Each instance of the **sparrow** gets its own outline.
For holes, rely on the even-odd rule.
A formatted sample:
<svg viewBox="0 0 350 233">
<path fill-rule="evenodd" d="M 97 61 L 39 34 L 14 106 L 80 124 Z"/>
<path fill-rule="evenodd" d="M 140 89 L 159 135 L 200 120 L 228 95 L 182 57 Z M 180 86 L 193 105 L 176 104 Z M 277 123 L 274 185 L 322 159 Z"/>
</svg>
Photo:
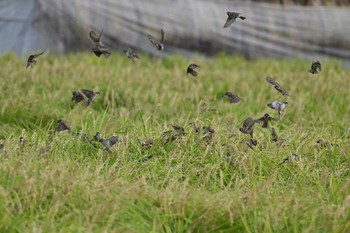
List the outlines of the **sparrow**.
<svg viewBox="0 0 350 233">
<path fill-rule="evenodd" d="M 67 130 L 70 134 L 70 132 L 71 130 L 69 126 L 62 120 L 58 120 L 57 122 L 58 124 L 55 130 L 55 132 L 59 132 Z"/>
<path fill-rule="evenodd" d="M 227 15 L 228 17 L 225 23 L 224 28 L 226 28 L 230 26 L 237 18 L 241 18 L 239 19 L 244 20 L 247 18 L 242 16 L 241 17 L 241 13 L 231 12 L 227 12 Z"/>
<path fill-rule="evenodd" d="M 135 59 L 140 59 L 138 55 L 132 50 L 134 49 L 128 48 L 127 50 L 123 50 L 123 53 L 130 59 L 135 63 Z"/>
<path fill-rule="evenodd" d="M 249 134 L 253 139 L 253 127 L 256 122 L 255 120 L 250 117 L 248 118 L 247 118 L 244 122 L 242 127 L 238 129 L 241 130 L 239 131 L 245 134 Z"/>
<path fill-rule="evenodd" d="M 164 50 L 164 38 L 165 38 L 163 29 L 161 29 L 161 38 L 160 42 L 156 41 L 152 36 L 148 34 L 148 38 L 151 43 L 156 47 L 158 51 Z"/>
<path fill-rule="evenodd" d="M 272 127 L 271 129 L 271 133 L 272 141 L 277 142 L 278 140 L 278 135 L 275 129 L 275 128 Z"/>
<path fill-rule="evenodd" d="M 279 165 L 284 164 L 284 163 L 289 161 L 291 163 L 295 162 L 293 161 L 299 156 L 296 154 L 292 154 L 288 156 L 289 157 L 284 158 L 282 162 L 280 163 L 279 164 Z"/>
<path fill-rule="evenodd" d="M 274 101 L 272 102 L 267 104 L 267 106 L 273 109 L 278 111 L 279 115 L 281 115 L 284 111 L 285 107 L 287 106 L 288 102 L 284 102 Z"/>
<path fill-rule="evenodd" d="M 72 101 L 75 101 L 73 102 L 78 103 L 82 101 L 85 101 L 85 99 L 83 95 L 78 91 L 73 91 L 72 96 Z"/>
<path fill-rule="evenodd" d="M 109 50 L 101 41 L 101 37 L 103 33 L 103 29 L 97 37 L 97 35 L 94 31 L 90 31 L 89 35 L 91 39 L 95 44 L 95 47 L 91 49 L 97 57 L 99 57 L 103 54 L 106 58 L 107 57 L 111 54 Z"/>
<path fill-rule="evenodd" d="M 88 101 L 86 107 L 90 105 L 90 103 L 92 103 L 100 94 L 100 92 L 96 91 L 98 92 L 94 92 L 90 90 L 84 89 L 82 89 L 82 93 L 88 98 Z"/>
<path fill-rule="evenodd" d="M 175 131 L 179 133 L 180 136 L 188 134 L 185 132 L 185 130 L 182 126 L 174 125 L 171 124 L 171 125 Z"/>
<path fill-rule="evenodd" d="M 34 59 L 36 58 L 43 54 L 44 52 L 45 54 L 45 49 L 43 52 L 36 54 L 34 54 L 30 55 L 27 61 L 27 63 L 26 70 L 30 65 L 31 69 L 33 66 L 37 61 Z"/>
<path fill-rule="evenodd" d="M 313 61 L 311 65 L 311 69 L 308 71 L 312 74 L 316 74 L 318 73 L 317 69 L 319 69 L 320 72 L 321 70 L 321 63 L 318 61 Z"/>
<path fill-rule="evenodd" d="M 108 150 L 119 141 L 119 137 L 117 136 L 113 136 L 108 139 L 100 139 L 99 141 L 102 143 L 103 147 L 104 150 Z"/>
<path fill-rule="evenodd" d="M 262 128 L 268 128 L 269 126 L 269 122 L 273 120 L 274 121 L 280 120 L 279 119 L 271 117 L 268 113 L 265 113 L 264 116 L 263 116 L 260 118 L 256 120 L 255 119 L 256 123 L 260 123 L 264 124 L 262 126 Z"/>
<path fill-rule="evenodd" d="M 281 93 L 281 94 L 285 96 L 289 96 L 289 95 L 286 90 L 282 87 L 281 86 L 281 85 L 272 78 L 268 76 L 267 78 L 266 76 L 266 81 L 273 85 L 275 89 Z"/>
<path fill-rule="evenodd" d="M 237 95 L 231 92 L 226 92 L 223 97 L 228 97 L 231 104 L 232 103 L 238 103 L 239 101 L 243 101 L 244 103 L 244 100 L 243 100 Z"/>
<path fill-rule="evenodd" d="M 187 77 L 189 73 L 193 76 L 196 77 L 198 74 L 194 69 L 198 67 L 201 67 L 195 64 L 190 64 L 187 69 Z"/>
<path fill-rule="evenodd" d="M 147 147 L 147 148 L 152 146 L 154 142 L 152 139 L 147 139 L 149 140 L 146 140 L 142 142 L 141 143 L 142 148 L 143 147 Z"/>
</svg>

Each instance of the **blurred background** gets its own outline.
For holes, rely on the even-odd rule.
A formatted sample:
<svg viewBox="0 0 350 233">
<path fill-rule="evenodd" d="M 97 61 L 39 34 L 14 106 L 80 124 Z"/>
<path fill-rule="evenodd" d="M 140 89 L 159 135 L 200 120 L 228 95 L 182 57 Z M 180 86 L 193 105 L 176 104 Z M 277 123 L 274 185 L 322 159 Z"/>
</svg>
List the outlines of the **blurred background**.
<svg viewBox="0 0 350 233">
<path fill-rule="evenodd" d="M 103 28 L 104 34 L 103 41 L 117 53 L 130 46 L 138 52 L 142 51 L 159 56 L 166 56 L 172 54 L 177 54 L 185 56 L 195 56 L 200 55 L 211 56 L 221 52 L 229 54 L 239 54 L 249 59 L 254 58 L 292 58 L 296 57 L 310 60 L 336 58 L 350 65 L 350 0 L 268 0 L 260 1 L 206 0 L 58 0 L 1 0 L 0 5 L 0 38 L 1 42 L 0 55 L 11 51 L 21 56 L 44 50 L 61 55 L 67 53 L 82 51 L 91 51 L 93 44 L 88 35 L 89 31 L 93 30 L 99 33 Z M 158 52 L 147 39 L 147 34 L 152 34 L 156 39 L 160 38 L 160 28 L 165 30 L 165 52 Z M 247 19 L 243 21 L 238 19 L 228 28 L 224 29 L 223 26 L 227 18 L 226 11 L 240 12 Z"/>
</svg>

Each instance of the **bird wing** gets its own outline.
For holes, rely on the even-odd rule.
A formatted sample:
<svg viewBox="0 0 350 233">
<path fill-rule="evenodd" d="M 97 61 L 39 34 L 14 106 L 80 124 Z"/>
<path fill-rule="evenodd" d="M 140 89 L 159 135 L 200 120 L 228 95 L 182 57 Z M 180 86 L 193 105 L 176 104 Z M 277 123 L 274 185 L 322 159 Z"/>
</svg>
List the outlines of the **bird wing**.
<svg viewBox="0 0 350 233">
<path fill-rule="evenodd" d="M 198 74 L 196 71 L 190 68 L 187 69 L 187 75 L 189 72 L 192 76 L 196 77 Z"/>
<path fill-rule="evenodd" d="M 104 141 L 108 143 L 108 147 L 111 147 L 116 144 L 119 140 L 120 139 L 116 136 L 112 136 L 112 137 Z M 105 142 L 104 145 L 106 146 Z"/>
<path fill-rule="evenodd" d="M 98 37 L 97 35 L 94 31 L 90 31 L 89 35 L 90 37 L 95 43 L 99 43 L 100 41 L 101 35 L 102 37 L 103 29 Z"/>
<path fill-rule="evenodd" d="M 163 29 L 161 29 L 161 39 L 160 43 L 162 43 L 163 45 L 165 38 L 165 34 Z"/>
<path fill-rule="evenodd" d="M 91 99 L 93 97 L 94 93 L 93 91 L 85 89 L 82 89 L 82 93 L 88 98 Z"/>
<path fill-rule="evenodd" d="M 45 53 L 46 50 L 42 51 L 43 52 L 36 54 L 31 55 L 35 58 Z"/>
<path fill-rule="evenodd" d="M 268 76 L 267 78 L 266 76 L 266 81 L 273 85 L 280 86 L 278 82 L 275 81 L 272 77 Z"/>
<path fill-rule="evenodd" d="M 254 120 L 250 117 L 246 119 L 243 124 L 243 128 L 249 129 L 250 128 L 255 124 L 255 120 Z"/>
<path fill-rule="evenodd" d="M 155 46 L 157 47 L 158 46 L 158 42 L 154 40 L 154 38 L 150 35 L 148 33 L 148 38 L 151 43 Z"/>
<path fill-rule="evenodd" d="M 228 16 L 228 17 L 223 27 L 226 28 L 230 26 L 236 19 L 236 18 Z"/>
</svg>

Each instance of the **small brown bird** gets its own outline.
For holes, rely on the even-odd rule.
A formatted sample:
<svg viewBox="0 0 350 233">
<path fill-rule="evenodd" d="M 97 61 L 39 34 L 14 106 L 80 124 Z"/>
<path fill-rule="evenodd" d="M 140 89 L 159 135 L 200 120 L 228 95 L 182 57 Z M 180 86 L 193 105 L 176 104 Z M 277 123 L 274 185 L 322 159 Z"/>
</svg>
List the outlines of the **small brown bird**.
<svg viewBox="0 0 350 233">
<path fill-rule="evenodd" d="M 285 96 L 289 96 L 289 95 L 285 89 L 277 82 L 272 78 L 268 76 L 267 78 L 266 76 L 266 81 L 273 85 L 275 89 L 281 93 L 281 94 Z"/>
<path fill-rule="evenodd" d="M 72 98 L 72 102 L 73 101 L 76 103 L 78 103 L 82 101 L 85 101 L 85 99 L 83 95 L 78 91 L 73 91 L 72 96 L 73 94 Z"/>
<path fill-rule="evenodd" d="M 177 133 L 178 131 L 178 133 L 180 136 L 188 134 L 184 131 L 186 130 L 181 126 L 177 125 L 174 125 L 170 124 Z"/>
<path fill-rule="evenodd" d="M 133 50 L 134 49 L 128 48 L 127 50 L 123 50 L 123 53 L 131 60 L 135 63 L 136 58 L 137 59 L 141 59 L 140 58 Z"/>
<path fill-rule="evenodd" d="M 23 147 L 24 145 L 24 139 L 22 135 L 19 139 L 19 143 L 20 147 Z"/>
<path fill-rule="evenodd" d="M 108 139 L 100 139 L 101 144 L 102 142 L 103 148 L 104 150 L 108 150 L 119 141 L 119 137 L 117 136 L 113 136 Z"/>
<path fill-rule="evenodd" d="M 232 103 L 238 103 L 239 101 L 243 101 L 244 103 L 244 100 L 243 100 L 237 95 L 231 92 L 226 92 L 223 97 L 228 97 L 231 104 Z"/>
<path fill-rule="evenodd" d="M 269 126 L 269 122 L 272 121 L 277 121 L 280 119 L 276 118 L 271 117 L 268 113 L 265 113 L 264 116 L 263 116 L 255 121 L 257 122 L 255 123 L 262 123 L 262 128 L 268 128 Z"/>
<path fill-rule="evenodd" d="M 275 128 L 272 127 L 271 130 L 271 134 L 272 140 L 273 142 L 277 142 L 278 140 L 278 135 L 275 129 Z"/>
<path fill-rule="evenodd" d="M 109 48 L 106 47 L 101 41 L 101 37 L 103 33 L 103 29 L 97 37 L 97 35 L 94 31 L 90 31 L 89 35 L 91 39 L 95 44 L 95 47 L 91 49 L 97 57 L 101 57 L 99 56 L 104 55 L 106 57 L 110 56 L 111 53 L 110 52 Z"/>
<path fill-rule="evenodd" d="M 156 47 L 158 51 L 164 50 L 164 42 L 165 36 L 164 31 L 165 30 L 161 29 L 161 38 L 160 42 L 156 41 L 152 36 L 148 34 L 148 38 L 151 43 Z"/>
<path fill-rule="evenodd" d="M 91 102 L 92 103 L 100 94 L 100 92 L 96 91 L 98 92 L 90 91 L 92 90 L 82 89 L 82 93 L 88 98 L 87 105 L 85 106 L 89 106 Z"/>
<path fill-rule="evenodd" d="M 196 77 L 198 74 L 194 69 L 198 67 L 201 67 L 195 64 L 190 64 L 187 69 L 187 77 L 189 73 L 193 76 Z"/>
<path fill-rule="evenodd" d="M 250 117 L 248 117 L 244 122 L 242 127 L 238 129 L 243 133 L 246 134 L 249 134 L 253 139 L 253 127 L 256 122 L 255 120 Z"/>
<path fill-rule="evenodd" d="M 247 146 L 253 150 L 254 150 L 254 147 L 256 147 L 258 143 L 258 141 L 252 138 L 251 137 L 248 141 L 247 139 L 246 145 L 247 143 Z"/>
<path fill-rule="evenodd" d="M 59 132 L 67 130 L 70 134 L 70 132 L 71 130 L 69 126 L 62 120 L 58 120 L 57 122 L 58 124 L 55 130 L 55 132 Z"/>
<path fill-rule="evenodd" d="M 142 147 L 146 147 L 147 148 L 151 147 L 154 143 L 154 140 L 150 139 L 140 142 Z"/>
<path fill-rule="evenodd" d="M 30 65 L 31 69 L 33 66 L 37 61 L 34 59 L 45 53 L 45 49 L 43 52 L 36 54 L 34 54 L 30 55 L 27 61 L 27 63 L 26 70 Z"/>
<path fill-rule="evenodd" d="M 242 16 L 241 17 L 241 13 L 233 12 L 227 12 L 227 15 L 228 17 L 225 23 L 224 28 L 226 28 L 230 26 L 233 22 L 235 22 L 236 19 L 239 18 L 242 20 L 244 20 L 247 18 Z"/>
<path fill-rule="evenodd" d="M 308 71 L 312 74 L 317 74 L 319 69 L 320 72 L 321 70 L 321 63 L 318 61 L 313 61 L 311 65 L 311 69 Z"/>
</svg>

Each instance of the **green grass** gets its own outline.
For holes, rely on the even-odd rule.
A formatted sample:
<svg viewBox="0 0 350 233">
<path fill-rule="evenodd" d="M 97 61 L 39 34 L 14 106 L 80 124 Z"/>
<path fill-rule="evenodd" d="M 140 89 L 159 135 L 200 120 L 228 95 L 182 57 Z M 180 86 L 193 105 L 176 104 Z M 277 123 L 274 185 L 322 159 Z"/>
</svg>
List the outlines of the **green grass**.
<svg viewBox="0 0 350 233">
<path fill-rule="evenodd" d="M 0 232 L 350 232 L 350 155 L 349 72 L 335 62 L 323 62 L 323 71 L 317 75 L 308 74 L 310 62 L 301 60 L 260 60 L 250 61 L 222 56 L 209 60 L 188 60 L 178 57 L 161 59 L 143 57 L 135 65 L 124 57 L 115 54 L 108 59 L 100 59 L 89 53 L 59 57 L 42 55 L 33 69 L 25 70 L 25 62 L 12 55 L 1 56 L 0 85 L 0 141 L 4 146 L 0 153 Z M 256 125 L 254 135 L 259 143 L 255 150 L 248 148 L 245 142 L 250 137 L 240 133 L 238 129 L 247 117 L 260 118 L 264 113 L 277 114 L 265 105 L 272 100 L 286 100 L 264 80 L 267 75 L 274 77 L 292 94 L 282 120 L 271 123 L 285 143 L 281 145 L 271 142 L 269 130 Z M 118 135 L 121 141 L 112 148 L 111 154 L 95 148 L 72 135 L 64 132 L 52 136 L 58 119 L 64 119 L 75 132 L 80 131 L 92 137 L 97 130 L 104 136 Z M 189 134 L 170 144 L 157 143 L 150 149 L 142 148 L 137 140 L 156 139 L 171 128 L 169 124 L 183 125 Z M 71 103 L 71 92 L 82 88 L 99 90 L 101 95 L 89 108 Z M 203 142 L 189 125 L 191 121 L 200 126 L 212 126 L 217 132 L 211 143 Z M 234 91 L 246 101 L 231 105 L 220 97 L 225 91 Z M 186 66 L 193 62 L 200 65 L 198 77 L 186 76 Z M 295 163 L 278 164 L 292 152 L 301 156 Z M 218 112 L 200 113 L 200 106 L 203 102 Z M 233 146 L 233 165 L 226 161 L 226 152 Z M 320 138 L 335 145 L 323 148 L 315 143 Z M 18 142 L 21 135 L 27 142 L 21 148 Z M 139 160 L 151 154 L 155 155 L 144 163 Z"/>
</svg>

